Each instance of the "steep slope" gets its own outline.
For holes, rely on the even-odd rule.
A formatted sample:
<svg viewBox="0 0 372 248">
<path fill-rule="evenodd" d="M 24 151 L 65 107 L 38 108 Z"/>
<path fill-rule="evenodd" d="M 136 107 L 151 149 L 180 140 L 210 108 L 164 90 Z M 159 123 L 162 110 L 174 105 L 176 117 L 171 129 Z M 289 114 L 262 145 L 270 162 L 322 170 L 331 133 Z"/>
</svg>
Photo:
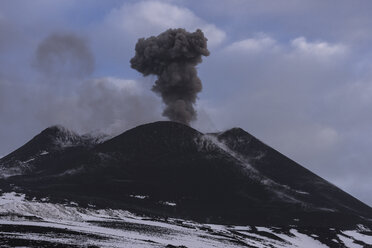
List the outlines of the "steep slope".
<svg viewBox="0 0 372 248">
<path fill-rule="evenodd" d="M 50 153 L 60 152 L 71 147 L 87 147 L 94 143 L 94 139 L 87 136 L 83 137 L 61 126 L 52 126 L 43 131 L 21 147 L 0 160 L 0 177 L 7 177 L 35 172 L 37 170 L 37 166 L 40 160 L 41 160 Z"/>
<path fill-rule="evenodd" d="M 275 182 L 286 186 L 290 189 L 294 189 L 300 199 L 306 202 L 310 202 L 314 205 L 322 206 L 323 210 L 336 211 L 355 211 L 356 214 L 366 212 L 370 212 L 371 208 L 310 171 L 277 151 L 271 148 L 240 128 L 234 128 L 223 132 L 214 134 L 219 141 L 238 154 L 262 175 L 269 178 Z"/>
<path fill-rule="evenodd" d="M 94 204 L 101 207 L 122 208 L 152 214 L 195 219 L 204 222 L 232 223 L 262 225 L 274 225 L 349 226 L 362 223 L 366 225 L 371 225 L 372 212 L 371 208 L 269 147 L 241 129 L 235 128 L 222 133 L 203 134 L 185 125 L 173 122 L 156 122 L 137 127 L 102 143 L 96 144 L 70 132 L 60 133 L 70 146 L 56 146 L 56 134 L 49 136 L 50 130 L 46 130 L 15 152 L 0 160 L 0 166 L 10 169 L 19 167 L 19 162 L 32 156 L 32 163 L 27 173 L 7 177 L 0 181 L 3 188 L 15 185 L 17 189 L 31 196 L 43 197 L 47 196 L 54 201 L 74 200 L 82 204 Z M 43 150 L 48 151 L 48 155 L 39 155 Z"/>
</svg>

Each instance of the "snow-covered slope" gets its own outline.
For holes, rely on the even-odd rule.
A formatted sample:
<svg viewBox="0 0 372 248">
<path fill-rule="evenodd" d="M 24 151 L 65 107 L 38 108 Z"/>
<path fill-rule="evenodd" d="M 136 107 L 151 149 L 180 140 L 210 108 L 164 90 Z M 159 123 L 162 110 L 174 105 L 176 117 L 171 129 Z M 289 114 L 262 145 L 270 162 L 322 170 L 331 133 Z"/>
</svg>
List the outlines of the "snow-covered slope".
<svg viewBox="0 0 372 248">
<path fill-rule="evenodd" d="M 205 224 L 181 219 L 167 218 L 157 218 L 146 216 L 140 216 L 124 210 L 98 209 L 93 206 L 86 208 L 79 207 L 75 202 L 68 202 L 61 204 L 50 203 L 45 198 L 43 203 L 35 200 L 26 200 L 25 196 L 13 192 L 3 194 L 0 198 L 0 245 L 13 245 L 20 242 L 29 247 L 49 247 L 53 246 L 90 247 L 193 247 L 207 248 L 212 247 L 307 247 L 311 248 L 324 247 L 365 247 L 372 244 L 371 230 L 361 225 L 356 230 L 342 230 L 334 228 L 323 229 L 321 233 L 317 230 L 308 230 L 294 226 L 286 227 L 233 226 L 227 225 Z"/>
</svg>

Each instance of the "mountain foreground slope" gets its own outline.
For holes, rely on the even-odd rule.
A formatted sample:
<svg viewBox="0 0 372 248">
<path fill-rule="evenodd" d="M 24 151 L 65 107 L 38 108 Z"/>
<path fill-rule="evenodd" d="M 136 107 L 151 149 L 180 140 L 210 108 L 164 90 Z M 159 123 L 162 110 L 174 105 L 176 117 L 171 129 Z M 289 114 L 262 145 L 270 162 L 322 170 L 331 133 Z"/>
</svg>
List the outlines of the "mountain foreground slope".
<svg viewBox="0 0 372 248">
<path fill-rule="evenodd" d="M 224 132 L 205 134 L 185 125 L 173 122 L 165 121 L 142 125 L 127 131 L 116 137 L 103 141 L 86 136 L 81 136 L 62 127 L 56 126 L 46 129 L 23 146 L 0 160 L 0 185 L 3 192 L 16 192 L 24 195 L 26 200 L 38 201 L 47 199 L 48 204 L 64 204 L 72 202 L 84 208 L 127 210 L 140 215 L 152 216 L 154 218 L 171 218 L 189 220 L 204 223 L 241 226 L 286 227 L 295 226 L 304 230 L 321 230 L 324 235 L 329 232 L 329 228 L 350 229 L 358 227 L 371 228 L 372 218 L 372 209 L 368 206 L 260 141 L 240 128 L 234 128 Z M 322 243 L 337 245 L 331 239 L 335 234 L 321 239 Z"/>
</svg>

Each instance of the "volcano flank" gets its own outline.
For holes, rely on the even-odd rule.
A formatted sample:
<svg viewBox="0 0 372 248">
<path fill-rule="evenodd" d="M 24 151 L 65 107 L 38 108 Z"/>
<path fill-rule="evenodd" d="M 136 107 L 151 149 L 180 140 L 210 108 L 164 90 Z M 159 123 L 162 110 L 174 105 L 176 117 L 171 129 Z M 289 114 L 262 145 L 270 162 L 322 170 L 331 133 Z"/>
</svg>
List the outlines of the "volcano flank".
<svg viewBox="0 0 372 248">
<path fill-rule="evenodd" d="M 66 198 L 86 205 L 91 204 L 101 207 L 120 208 L 153 215 L 188 218 L 205 222 L 229 224 L 270 225 L 339 226 L 344 227 L 361 223 L 369 225 L 372 214 L 371 208 L 260 141 L 240 128 L 234 128 L 224 132 L 204 134 L 188 126 L 176 122 L 164 121 L 142 125 L 127 131 L 111 139 L 101 142 L 89 137 L 79 135 L 62 127 L 56 126 L 46 129 L 26 144 L 0 160 L 0 165 L 2 177 L 0 181 L 3 191 L 14 189 L 33 197 L 48 197 L 52 201 L 59 202 Z"/>
</svg>

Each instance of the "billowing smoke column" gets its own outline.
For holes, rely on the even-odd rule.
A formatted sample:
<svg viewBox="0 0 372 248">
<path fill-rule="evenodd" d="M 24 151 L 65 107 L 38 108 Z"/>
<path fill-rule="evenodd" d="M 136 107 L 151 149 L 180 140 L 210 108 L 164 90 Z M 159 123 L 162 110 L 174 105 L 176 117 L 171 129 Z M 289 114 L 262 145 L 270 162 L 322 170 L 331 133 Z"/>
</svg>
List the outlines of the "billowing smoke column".
<svg viewBox="0 0 372 248">
<path fill-rule="evenodd" d="M 151 90 L 161 95 L 163 101 L 166 105 L 163 115 L 168 117 L 171 120 L 187 124 L 196 119 L 196 113 L 194 106 L 197 97 L 197 93 L 202 90 L 202 86 L 201 81 L 197 75 L 196 65 L 203 61 L 201 55 L 208 56 L 209 52 L 207 48 L 207 38 L 205 38 L 203 32 L 199 29 L 192 33 L 188 32 L 184 29 L 169 29 L 156 37 L 152 36 L 146 39 L 144 38 L 139 39 L 135 47 L 136 55 L 130 60 L 131 67 L 141 72 L 145 76 L 152 74 L 159 76 Z"/>
</svg>

